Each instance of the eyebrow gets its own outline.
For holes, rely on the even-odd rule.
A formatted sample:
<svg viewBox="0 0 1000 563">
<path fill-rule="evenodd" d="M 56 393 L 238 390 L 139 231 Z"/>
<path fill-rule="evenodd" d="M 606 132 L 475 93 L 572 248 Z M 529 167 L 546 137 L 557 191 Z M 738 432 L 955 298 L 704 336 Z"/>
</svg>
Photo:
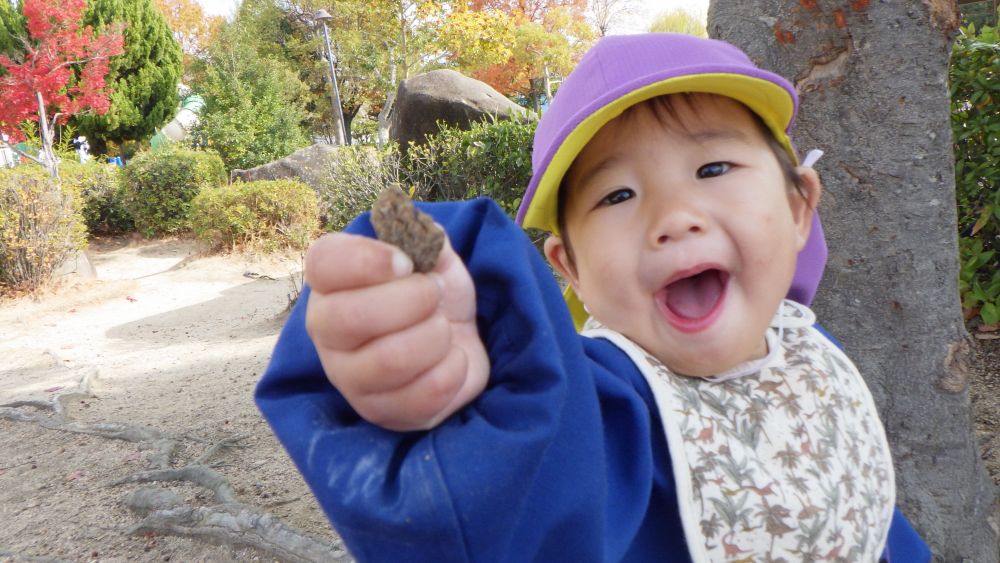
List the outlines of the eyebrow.
<svg viewBox="0 0 1000 563">
<path fill-rule="evenodd" d="M 749 142 L 749 136 L 741 130 L 730 128 L 706 129 L 691 131 L 681 128 L 686 137 L 699 144 L 706 144 L 713 141 L 732 140 L 743 142 Z M 616 152 L 607 155 L 595 164 L 575 175 L 575 184 L 582 189 L 586 189 L 591 179 L 606 169 L 611 168 L 623 157 L 621 153 Z"/>
<path fill-rule="evenodd" d="M 586 189 L 591 179 L 602 171 L 613 167 L 622 157 L 621 153 L 615 152 L 605 156 L 595 164 L 583 170 L 576 174 L 574 180 L 578 187 Z"/>
<path fill-rule="evenodd" d="M 746 142 L 750 139 L 744 132 L 737 129 L 726 128 L 724 129 L 708 129 L 692 132 L 686 132 L 686 136 L 692 140 L 701 144 L 718 140 L 734 140 Z"/>
</svg>

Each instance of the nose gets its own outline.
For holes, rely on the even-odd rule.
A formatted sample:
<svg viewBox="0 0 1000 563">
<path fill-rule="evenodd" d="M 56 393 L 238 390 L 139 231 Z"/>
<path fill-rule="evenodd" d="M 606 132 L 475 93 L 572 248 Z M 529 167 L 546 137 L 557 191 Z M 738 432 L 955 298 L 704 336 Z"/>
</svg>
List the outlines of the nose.
<svg viewBox="0 0 1000 563">
<path fill-rule="evenodd" d="M 708 226 L 708 217 L 698 206 L 696 199 L 682 193 L 672 193 L 658 197 L 651 201 L 649 211 L 651 215 L 649 241 L 654 247 L 663 245 L 670 241 L 677 241 L 692 236 L 696 236 L 704 233 Z"/>
</svg>

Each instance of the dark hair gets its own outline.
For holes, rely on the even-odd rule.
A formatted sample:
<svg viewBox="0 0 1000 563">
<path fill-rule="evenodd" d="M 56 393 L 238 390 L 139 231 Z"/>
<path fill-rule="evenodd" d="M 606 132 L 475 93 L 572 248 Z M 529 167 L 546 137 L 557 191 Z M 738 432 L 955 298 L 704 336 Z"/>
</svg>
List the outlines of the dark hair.
<svg viewBox="0 0 1000 563">
<path fill-rule="evenodd" d="M 678 99 L 691 106 L 698 97 L 706 94 L 692 93 L 678 93 L 654 97 L 627 108 L 619 117 L 631 114 L 639 107 L 645 107 L 651 110 L 659 122 L 665 126 L 683 126 L 675 104 Z M 802 197 L 807 198 L 803 188 L 803 179 L 796 169 L 796 165 L 792 157 L 767 126 L 760 116 L 741 103 L 741 104 L 753 118 L 756 125 L 777 160 L 788 185 L 796 190 Z M 572 261 L 573 253 L 566 227 L 564 211 L 568 192 L 567 179 L 569 175 L 568 169 L 560 183 L 557 196 L 557 225 L 568 256 Z"/>
</svg>

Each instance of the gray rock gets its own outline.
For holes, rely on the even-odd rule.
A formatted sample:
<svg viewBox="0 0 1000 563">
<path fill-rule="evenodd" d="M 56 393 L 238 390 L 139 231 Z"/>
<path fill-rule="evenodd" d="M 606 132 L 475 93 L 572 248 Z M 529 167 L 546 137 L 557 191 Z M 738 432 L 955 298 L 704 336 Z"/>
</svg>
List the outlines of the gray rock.
<svg viewBox="0 0 1000 563">
<path fill-rule="evenodd" d="M 53 277 L 66 276 L 72 274 L 79 276 L 84 279 L 97 279 L 97 273 L 94 265 L 85 251 L 77 251 L 69 257 L 53 271 Z"/>
<path fill-rule="evenodd" d="M 444 69 L 415 76 L 400 83 L 392 114 L 389 137 L 405 148 L 409 142 L 421 143 L 427 135 L 437 133 L 439 121 L 467 129 L 471 122 L 484 119 L 493 114 L 502 120 L 525 114 L 525 110 L 485 83 L 463 75 L 455 71 Z"/>
<path fill-rule="evenodd" d="M 329 175 L 330 167 L 335 164 L 338 150 L 337 146 L 326 144 L 316 144 L 296 151 L 285 157 L 260 166 L 249 169 L 236 169 L 232 171 L 230 181 L 241 180 L 245 182 L 264 180 L 273 180 L 289 178 L 297 179 L 314 188 L 319 186 L 321 180 Z"/>
</svg>

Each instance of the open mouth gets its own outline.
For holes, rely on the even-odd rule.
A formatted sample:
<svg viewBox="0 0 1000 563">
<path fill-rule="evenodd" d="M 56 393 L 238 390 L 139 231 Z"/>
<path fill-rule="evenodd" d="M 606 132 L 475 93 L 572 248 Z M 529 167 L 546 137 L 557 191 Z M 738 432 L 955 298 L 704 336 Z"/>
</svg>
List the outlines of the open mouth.
<svg viewBox="0 0 1000 563">
<path fill-rule="evenodd" d="M 659 293 L 657 300 L 671 325 L 685 332 L 695 332 L 708 328 L 721 311 L 729 277 L 728 272 L 715 268 L 707 268 L 694 271 L 670 282 Z"/>
</svg>

